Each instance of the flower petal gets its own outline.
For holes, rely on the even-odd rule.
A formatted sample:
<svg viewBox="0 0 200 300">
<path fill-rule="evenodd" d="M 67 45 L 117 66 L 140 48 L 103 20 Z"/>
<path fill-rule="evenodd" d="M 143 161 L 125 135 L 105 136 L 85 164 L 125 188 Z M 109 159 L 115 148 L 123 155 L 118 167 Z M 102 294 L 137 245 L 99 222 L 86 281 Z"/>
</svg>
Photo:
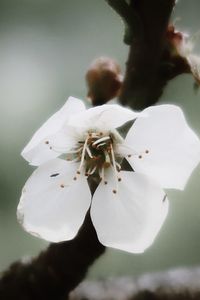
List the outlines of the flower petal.
<svg viewBox="0 0 200 300">
<path fill-rule="evenodd" d="M 87 211 L 91 202 L 91 194 L 85 177 L 80 175 L 75 181 L 73 178 L 76 173 L 78 167 L 76 163 L 70 163 L 60 159 L 55 159 L 37 168 L 25 184 L 17 211 L 18 218 L 25 230 L 34 235 L 52 242 L 58 242 L 74 238 L 83 222 Z"/>
<path fill-rule="evenodd" d="M 79 113 L 85 109 L 85 107 L 82 101 L 73 97 L 69 97 L 68 99 L 62 108 L 47 120 L 33 136 L 31 140 L 23 150 L 21 154 L 23 157 L 33 165 L 39 165 L 44 162 L 51 159 L 56 157 L 63 153 L 65 148 L 71 146 L 72 140 L 68 133 L 70 132 L 67 126 L 65 128 L 64 126 L 71 115 Z M 59 148 L 59 151 L 56 150 Z"/>
<path fill-rule="evenodd" d="M 174 105 L 159 105 L 161 106 L 149 107 L 144 111 L 148 117 L 144 118 L 138 118 L 129 131 L 125 140 L 125 145 L 131 146 L 137 154 L 132 155 L 132 157 L 127 159 L 135 171 L 142 172 L 158 182 L 163 188 L 170 188 L 183 189 L 194 168 L 196 167 L 200 160 L 200 142 L 198 138 L 188 125 L 180 108 Z"/>
<path fill-rule="evenodd" d="M 88 109 L 86 111 L 73 116 L 70 118 L 69 123 L 72 126 L 78 127 L 83 129 L 84 130 L 91 129 L 108 130 L 116 128 L 121 126 L 128 121 L 134 119 L 140 114 L 129 109 L 116 104 L 106 104 L 104 105 Z"/>
<path fill-rule="evenodd" d="M 120 172 L 121 181 L 118 185 L 118 190 L 115 195 L 112 191 L 115 184 L 114 179 L 110 173 L 106 179 L 108 183 L 106 185 L 102 183 L 99 185 L 93 197 L 91 209 L 91 217 L 99 239 L 103 245 L 135 253 L 141 253 L 152 244 L 166 217 L 168 210 L 168 201 L 165 194 L 156 183 L 149 180 L 149 178 L 142 174 L 131 172 L 124 172 Z"/>
</svg>

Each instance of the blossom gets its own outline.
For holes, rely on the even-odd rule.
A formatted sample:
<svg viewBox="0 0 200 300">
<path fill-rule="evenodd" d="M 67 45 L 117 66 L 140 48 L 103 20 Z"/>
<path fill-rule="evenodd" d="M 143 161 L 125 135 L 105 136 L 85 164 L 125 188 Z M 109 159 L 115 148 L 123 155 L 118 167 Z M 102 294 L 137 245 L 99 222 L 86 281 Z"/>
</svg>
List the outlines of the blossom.
<svg viewBox="0 0 200 300">
<path fill-rule="evenodd" d="M 90 208 L 91 218 L 99 240 L 103 245 L 139 254 L 152 244 L 162 225 L 167 215 L 168 209 L 168 200 L 164 189 L 170 188 L 183 189 L 191 173 L 200 160 L 200 142 L 196 135 L 187 124 L 181 109 L 174 105 L 163 105 L 147 108 L 141 114 L 115 104 L 85 109 L 83 101 L 70 97 L 63 107 L 48 120 L 44 124 L 34 135 L 22 152 L 22 156 L 32 165 L 38 166 L 24 186 L 17 211 L 18 219 L 25 229 L 32 234 L 52 242 L 58 242 L 73 239 L 76 235 L 84 220 L 86 213 Z M 88 183 L 88 177 L 99 176 L 99 185 L 92 196 Z M 124 139 L 120 134 L 118 128 L 132 119 L 133 123 Z M 127 159 L 133 171 L 122 170 L 121 166 L 123 159 Z"/>
<path fill-rule="evenodd" d="M 192 36 L 191 37 L 188 33 L 182 32 L 175 30 L 174 26 L 169 26 L 168 31 L 168 38 L 170 38 L 170 41 L 175 49 L 175 55 L 179 55 L 184 58 L 187 62 L 190 68 L 190 70 L 193 76 L 198 83 L 200 83 L 200 56 L 197 55 L 193 53 L 194 48 L 196 39 L 199 38 L 199 32 Z"/>
</svg>

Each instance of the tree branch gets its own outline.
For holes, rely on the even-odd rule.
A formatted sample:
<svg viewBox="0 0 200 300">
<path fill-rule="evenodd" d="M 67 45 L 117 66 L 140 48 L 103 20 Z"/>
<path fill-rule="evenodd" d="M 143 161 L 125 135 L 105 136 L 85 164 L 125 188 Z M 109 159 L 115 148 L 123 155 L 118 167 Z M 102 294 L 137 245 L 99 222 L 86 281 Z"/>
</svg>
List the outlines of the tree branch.
<svg viewBox="0 0 200 300">
<path fill-rule="evenodd" d="M 142 109 L 157 102 L 162 93 L 164 87 L 167 82 L 167 78 L 162 74 L 166 73 L 163 70 L 166 66 L 163 61 L 165 45 L 165 37 L 171 13 L 174 6 L 174 0 L 154 0 L 150 1 L 146 0 L 132 0 L 130 5 L 132 10 L 138 17 L 142 24 L 138 30 L 131 28 L 134 32 L 134 36 L 131 43 L 125 78 L 120 98 L 120 102 L 124 105 L 128 105 L 135 109 Z"/>
<path fill-rule="evenodd" d="M 97 238 L 96 233 L 91 221 L 89 213 L 86 217 L 85 221 L 76 238 L 70 241 L 56 244 L 52 244 L 36 258 L 34 258 L 31 262 L 27 263 L 16 262 L 5 272 L 0 282 L 0 299 L 5 300 L 11 300 L 15 299 L 26 300 L 33 300 L 37 299 L 48 300 L 56 300 L 67 299 L 69 292 L 75 288 L 84 278 L 89 267 L 94 261 L 98 257 L 105 251 L 105 247 L 101 245 Z"/>
</svg>

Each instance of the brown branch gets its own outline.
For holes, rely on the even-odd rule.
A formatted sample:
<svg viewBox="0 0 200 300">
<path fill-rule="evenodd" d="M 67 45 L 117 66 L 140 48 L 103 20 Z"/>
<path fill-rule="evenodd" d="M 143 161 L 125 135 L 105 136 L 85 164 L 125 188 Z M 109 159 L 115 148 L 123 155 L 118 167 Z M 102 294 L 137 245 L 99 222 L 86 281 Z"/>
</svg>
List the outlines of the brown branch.
<svg viewBox="0 0 200 300">
<path fill-rule="evenodd" d="M 90 215 L 88 214 L 83 225 L 76 238 L 70 241 L 56 244 L 52 244 L 36 258 L 29 263 L 24 264 L 20 262 L 14 263 L 4 274 L 0 282 L 0 299 L 5 300 L 11 300 L 15 299 L 26 300 L 33 300 L 37 299 L 48 300 L 58 300 L 63 299 L 67 300 L 68 293 L 76 287 L 82 280 L 85 276 L 89 266 L 93 263 L 95 259 L 101 255 L 104 251 L 105 247 L 101 245 L 97 238 L 95 230 L 91 222 Z"/>
<path fill-rule="evenodd" d="M 134 34 L 130 48 L 129 59 L 128 57 L 127 66 L 124 83 L 122 89 L 122 93 L 120 97 L 120 100 L 123 105 L 128 105 L 135 109 L 142 109 L 157 102 L 162 93 L 163 88 L 167 82 L 166 76 L 164 74 L 165 65 L 163 61 L 165 41 L 165 37 L 171 13 L 174 6 L 174 0 L 131 0 L 131 8 L 141 21 L 141 27 L 138 31 L 131 27 L 130 30 L 134 30 Z"/>
</svg>

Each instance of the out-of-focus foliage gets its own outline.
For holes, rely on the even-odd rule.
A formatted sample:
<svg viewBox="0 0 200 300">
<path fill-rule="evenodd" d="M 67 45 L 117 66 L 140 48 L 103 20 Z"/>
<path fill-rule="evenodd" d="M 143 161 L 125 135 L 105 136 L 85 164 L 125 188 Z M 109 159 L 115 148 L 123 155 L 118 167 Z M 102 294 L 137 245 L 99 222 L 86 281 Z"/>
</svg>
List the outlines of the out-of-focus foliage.
<svg viewBox="0 0 200 300">
<path fill-rule="evenodd" d="M 15 211 L 23 184 L 33 169 L 20 156 L 20 152 L 36 129 L 54 112 L 61 106 L 69 95 L 85 98 L 87 93 L 84 80 L 85 72 L 93 59 L 102 55 L 110 56 L 118 60 L 123 69 L 127 57 L 128 47 L 123 44 L 123 25 L 118 16 L 103 1 L 93 0 L 80 1 L 76 0 L 0 0 L 0 154 L 0 271 L 12 261 L 24 256 L 36 254 L 47 245 L 42 241 L 29 235 L 23 231 L 16 221 Z M 200 264 L 200 198 L 200 167 L 197 167 L 184 192 L 169 191 L 170 197 L 170 212 L 165 224 L 153 246 L 142 255 L 131 255 L 110 249 L 91 270 L 90 276 L 103 276 L 125 274 L 137 274 L 145 271 L 158 270 L 174 266 Z M 168 86 L 161 100 L 162 103 L 176 103 L 182 107 L 187 117 L 188 121 L 200 136 L 200 91 L 194 92 L 192 76 L 184 75 L 171 82 Z M 178 28 L 193 34 L 200 29 L 199 14 L 200 4 L 198 0 L 180 0 L 175 10 L 173 18 L 180 17 L 181 19 L 177 24 Z M 200 54 L 200 38 L 196 46 L 196 52 Z"/>
</svg>

